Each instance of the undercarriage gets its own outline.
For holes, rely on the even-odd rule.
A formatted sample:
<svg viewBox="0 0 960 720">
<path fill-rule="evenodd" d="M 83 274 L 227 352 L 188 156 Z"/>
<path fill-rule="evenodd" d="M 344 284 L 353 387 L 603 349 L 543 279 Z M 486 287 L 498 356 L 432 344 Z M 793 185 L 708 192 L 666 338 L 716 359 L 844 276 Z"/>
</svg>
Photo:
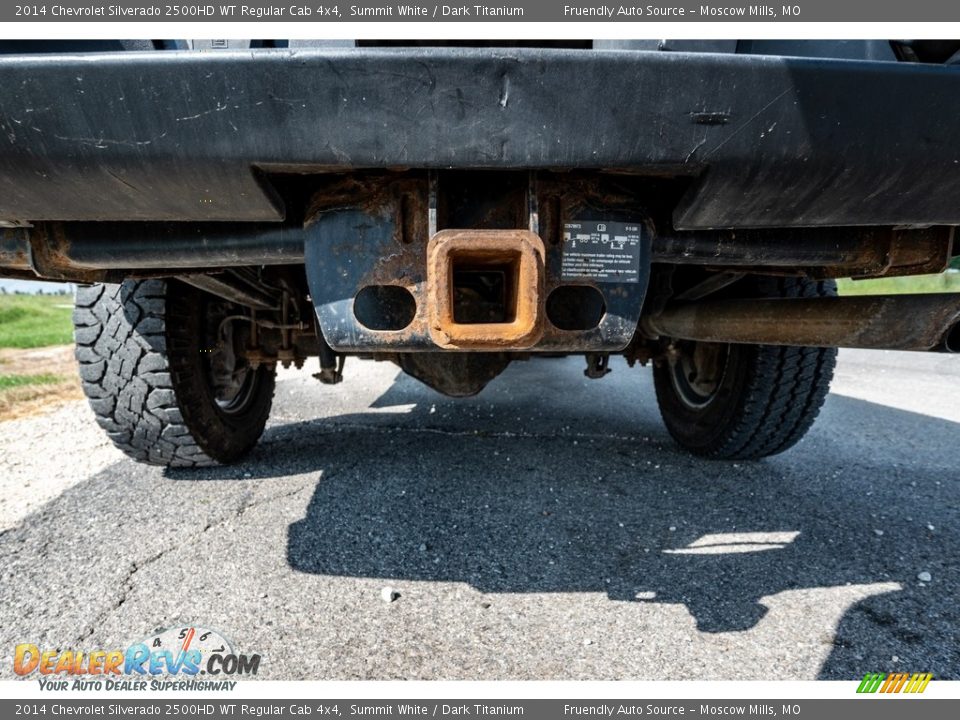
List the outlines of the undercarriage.
<svg viewBox="0 0 960 720">
<path fill-rule="evenodd" d="M 233 461 L 255 444 L 268 415 L 275 369 L 317 361 L 319 382 L 339 383 L 348 357 L 390 361 L 442 394 L 464 398 L 478 393 L 512 362 L 540 355 L 583 355 L 588 378 L 607 377 L 612 355 L 653 367 L 658 397 L 670 433 L 690 451 L 717 458 L 756 458 L 782 451 L 802 438 L 824 400 L 837 347 L 960 352 L 960 294 L 837 297 L 833 281 L 942 273 L 960 252 L 953 235 L 960 218 L 956 164 L 960 77 L 953 67 L 918 61 L 793 58 L 734 53 L 577 49 L 352 48 L 248 53 L 120 53 L 97 56 L 9 56 L 0 58 L 0 79 L 12 91 L 1 103 L 9 144 L 0 151 L 0 275 L 81 282 L 76 320 L 81 375 L 102 426 L 131 455 L 154 463 L 190 465 Z M 63 116 L 63 95 L 79 98 L 80 116 Z"/>
</svg>

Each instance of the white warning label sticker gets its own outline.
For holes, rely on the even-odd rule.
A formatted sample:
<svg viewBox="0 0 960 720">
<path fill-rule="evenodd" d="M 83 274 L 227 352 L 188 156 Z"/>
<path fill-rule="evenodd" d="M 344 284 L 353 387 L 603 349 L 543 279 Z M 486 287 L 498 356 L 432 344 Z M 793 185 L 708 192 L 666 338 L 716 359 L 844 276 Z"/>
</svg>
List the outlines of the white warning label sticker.
<svg viewBox="0 0 960 720">
<path fill-rule="evenodd" d="M 639 282 L 639 269 L 641 248 L 642 226 L 638 223 L 629 223 L 582 220 L 564 224 L 561 275 L 563 280 L 590 279 L 599 282 Z"/>
</svg>

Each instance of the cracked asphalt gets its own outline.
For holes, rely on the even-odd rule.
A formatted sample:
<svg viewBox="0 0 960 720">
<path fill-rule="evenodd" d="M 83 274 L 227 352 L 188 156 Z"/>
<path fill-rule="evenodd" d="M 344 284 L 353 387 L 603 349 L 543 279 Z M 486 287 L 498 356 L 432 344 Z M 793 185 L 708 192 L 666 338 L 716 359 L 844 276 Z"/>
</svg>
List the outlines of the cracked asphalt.
<svg viewBox="0 0 960 720">
<path fill-rule="evenodd" d="M 305 372 L 281 374 L 272 420 L 258 449 L 241 465 L 197 471 L 170 471 L 137 465 L 106 445 L 84 404 L 71 404 L 49 414 L 0 424 L 0 678 L 10 679 L 15 643 L 83 649 L 124 647 L 162 628 L 189 624 L 218 629 L 242 652 L 262 654 L 261 679 L 815 679 L 852 679 L 870 671 L 923 671 L 960 680 L 960 472 L 960 359 L 951 356 L 843 351 L 833 392 L 808 439 L 781 456 L 755 463 L 706 462 L 685 455 L 672 444 L 658 417 L 648 370 L 614 362 L 610 377 L 587 381 L 578 358 L 518 362 L 474 400 L 452 400 L 437 395 L 385 363 L 348 361 L 344 384 L 322 387 Z M 381 597 L 387 586 L 400 595 L 391 603 Z"/>
</svg>

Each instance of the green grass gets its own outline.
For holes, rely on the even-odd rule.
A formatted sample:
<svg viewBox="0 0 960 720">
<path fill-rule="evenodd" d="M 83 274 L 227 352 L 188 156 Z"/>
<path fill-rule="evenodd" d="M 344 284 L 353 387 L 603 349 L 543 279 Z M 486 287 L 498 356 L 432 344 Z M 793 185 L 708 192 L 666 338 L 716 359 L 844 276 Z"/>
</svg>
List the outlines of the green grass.
<svg viewBox="0 0 960 720">
<path fill-rule="evenodd" d="M 65 379 L 61 376 L 49 373 L 32 375 L 10 374 L 0 374 L 0 390 L 37 385 L 47 385 L 60 383 Z"/>
<path fill-rule="evenodd" d="M 846 279 L 838 281 L 838 290 L 840 295 L 864 295 L 891 294 L 960 292 L 960 273 L 942 273 L 944 274 L 885 278 L 855 281 Z"/>
<path fill-rule="evenodd" d="M 33 348 L 72 343 L 72 296 L 20 295 L 0 295 L 0 348 Z"/>
</svg>

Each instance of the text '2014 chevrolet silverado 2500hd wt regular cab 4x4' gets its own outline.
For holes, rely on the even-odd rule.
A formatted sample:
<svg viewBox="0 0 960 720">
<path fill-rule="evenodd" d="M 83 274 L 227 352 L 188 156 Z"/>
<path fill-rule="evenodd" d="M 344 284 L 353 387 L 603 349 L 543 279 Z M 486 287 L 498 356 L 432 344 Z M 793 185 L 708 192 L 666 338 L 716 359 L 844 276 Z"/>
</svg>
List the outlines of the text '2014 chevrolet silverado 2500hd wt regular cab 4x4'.
<svg viewBox="0 0 960 720">
<path fill-rule="evenodd" d="M 237 460 L 257 442 L 270 410 L 276 368 L 319 357 L 321 383 L 338 383 L 346 356 L 388 359 L 432 388 L 451 396 L 475 395 L 511 363 L 540 353 L 583 355 L 590 378 L 606 376 L 611 354 L 652 366 L 658 404 L 676 442 L 702 457 L 751 459 L 778 453 L 795 444 L 812 424 L 828 390 L 837 347 L 945 351 L 960 350 L 960 295 L 836 297 L 834 280 L 941 272 L 953 259 L 960 206 L 960 41 L 626 41 L 499 43 L 255 41 L 224 51 L 201 52 L 188 42 L 129 41 L 99 47 L 7 42 L 0 57 L 0 275 L 76 281 L 76 349 L 83 385 L 100 424 L 118 446 L 137 460 L 190 467 Z"/>
</svg>

